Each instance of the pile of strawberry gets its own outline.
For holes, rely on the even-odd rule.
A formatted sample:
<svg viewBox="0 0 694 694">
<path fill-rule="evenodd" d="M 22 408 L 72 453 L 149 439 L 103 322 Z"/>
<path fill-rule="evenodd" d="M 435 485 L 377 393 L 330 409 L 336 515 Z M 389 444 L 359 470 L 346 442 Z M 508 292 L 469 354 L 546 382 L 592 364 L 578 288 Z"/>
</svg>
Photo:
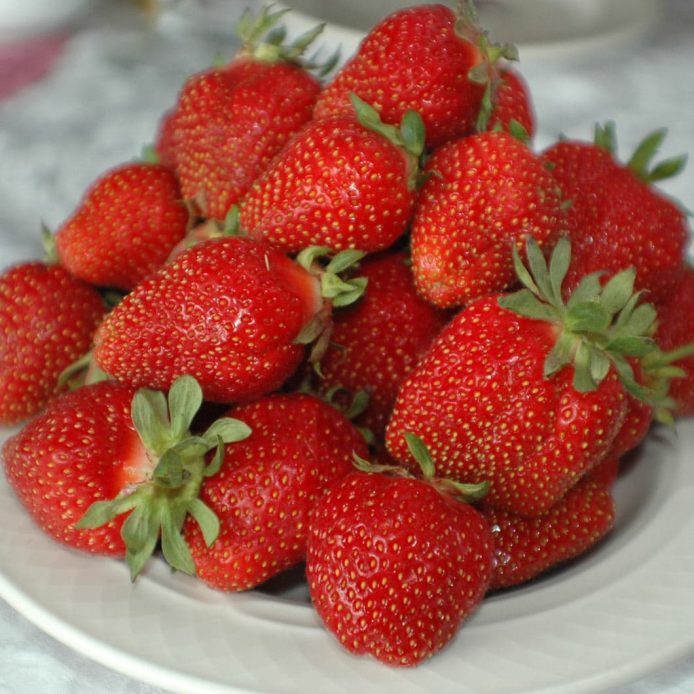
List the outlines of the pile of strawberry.
<svg viewBox="0 0 694 694">
<path fill-rule="evenodd" d="M 245 14 L 238 28 L 245 47 L 231 62 L 190 77 L 161 123 L 154 162 L 126 163 L 96 180 L 73 215 L 47 241 L 50 260 L 14 266 L 0 277 L 0 423 L 29 422 L 3 446 L 4 473 L 21 501 L 41 529 L 74 549 L 126 558 L 133 580 L 157 550 L 171 566 L 226 592 L 250 589 L 304 561 L 311 598 L 321 619 L 347 649 L 395 665 L 416 665 L 446 645 L 488 591 L 518 585 L 587 550 L 605 536 L 615 520 L 611 489 L 622 457 L 641 442 L 653 422 L 694 413 L 694 271 L 684 263 L 688 236 L 685 213 L 652 185 L 682 168 L 683 158 L 652 164 L 664 132 L 649 136 L 625 165 L 616 158 L 613 127 L 597 127 L 595 143 L 562 140 L 539 155 L 530 146 L 535 124 L 528 88 L 512 65 L 513 47 L 494 45 L 479 27 L 469 2 L 455 12 L 439 4 L 408 8 L 389 16 L 369 33 L 356 55 L 324 86 L 303 56 L 319 29 L 285 46 L 280 13 Z"/>
</svg>

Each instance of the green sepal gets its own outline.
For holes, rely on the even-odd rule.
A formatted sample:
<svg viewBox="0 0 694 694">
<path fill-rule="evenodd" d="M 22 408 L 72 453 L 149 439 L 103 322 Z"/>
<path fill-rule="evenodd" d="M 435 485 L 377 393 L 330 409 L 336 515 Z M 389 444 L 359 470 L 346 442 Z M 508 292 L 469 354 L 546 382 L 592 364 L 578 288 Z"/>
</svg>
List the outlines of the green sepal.
<svg viewBox="0 0 694 694">
<path fill-rule="evenodd" d="M 404 436 L 408 449 L 410 453 L 419 465 L 425 479 L 432 479 L 435 474 L 435 465 L 426 445 L 418 436 L 410 432 L 404 432 Z"/>
<path fill-rule="evenodd" d="M 158 455 L 162 454 L 171 444 L 170 425 L 165 396 L 161 392 L 148 389 L 139 389 L 131 402 L 131 417 L 136 430 L 147 449 Z"/>
<path fill-rule="evenodd" d="M 161 550 L 168 564 L 175 569 L 190 575 L 194 575 L 196 571 L 194 562 L 190 550 L 181 533 L 181 515 L 184 515 L 186 508 L 183 514 L 175 507 L 163 507 L 161 514 Z"/>
<path fill-rule="evenodd" d="M 572 363 L 580 342 L 580 337 L 563 331 L 559 336 L 553 348 L 544 361 L 543 372 L 545 378 L 550 378 L 566 366 Z"/>
<path fill-rule="evenodd" d="M 121 495 L 112 500 L 105 500 L 92 503 L 88 509 L 74 526 L 76 529 L 93 529 L 106 524 L 118 516 L 131 510 L 138 504 L 138 497 L 133 493 Z"/>
<path fill-rule="evenodd" d="M 220 521 L 216 514 L 199 498 L 191 499 L 187 504 L 186 510 L 195 520 L 199 526 L 206 544 L 208 548 L 212 546 L 218 537 L 220 530 Z"/>
<path fill-rule="evenodd" d="M 464 483 L 454 480 L 446 478 L 435 478 L 434 485 L 441 491 L 451 494 L 461 501 L 468 503 L 473 503 L 482 500 L 488 493 L 491 487 L 490 481 L 485 481 L 478 483 Z"/>
<path fill-rule="evenodd" d="M 220 438 L 223 443 L 231 443 L 240 441 L 249 437 L 252 432 L 251 428 L 243 421 L 229 417 L 224 417 L 214 421 L 202 436 L 208 443 L 208 448 L 210 449 L 217 445 Z"/>
<path fill-rule="evenodd" d="M 214 456 L 206 466 L 203 471 L 203 476 L 207 478 L 211 477 L 217 474 L 221 468 L 224 459 L 225 449 L 224 443 L 220 436 L 218 438 Z"/>
<path fill-rule="evenodd" d="M 168 403 L 171 422 L 170 423 L 171 436 L 173 440 L 179 440 L 186 435 L 203 401 L 202 389 L 194 378 L 184 374 L 172 384 L 168 396 Z"/>
<path fill-rule="evenodd" d="M 159 485 L 171 489 L 178 489 L 187 481 L 188 477 L 184 468 L 184 462 L 182 457 L 173 449 L 169 449 L 161 456 L 153 474 L 153 480 Z"/>
<path fill-rule="evenodd" d="M 609 328 L 611 321 L 611 316 L 603 306 L 596 302 L 586 302 L 575 305 L 568 311 L 565 320 L 566 327 L 570 332 L 591 333 L 604 333 Z"/>
<path fill-rule="evenodd" d="M 609 121 L 604 124 L 605 125 L 595 124 L 594 140 L 594 144 L 598 147 L 608 152 L 613 155 L 615 155 L 617 150 L 616 127 L 614 121 Z"/>
<path fill-rule="evenodd" d="M 346 270 L 355 265 L 366 256 L 366 252 L 354 249 L 347 249 L 336 254 L 329 262 L 325 269 L 327 273 L 337 274 Z"/>
<path fill-rule="evenodd" d="M 569 310 L 581 303 L 598 300 L 601 290 L 601 285 L 600 278 L 605 274 L 601 271 L 597 271 L 585 276 L 581 280 L 576 288 L 567 301 L 566 305 Z"/>
<path fill-rule="evenodd" d="M 512 294 L 506 295 L 499 298 L 498 302 L 501 307 L 528 318 L 551 322 L 559 318 L 555 309 L 551 306 L 541 301 L 528 289 L 522 289 Z"/>
</svg>

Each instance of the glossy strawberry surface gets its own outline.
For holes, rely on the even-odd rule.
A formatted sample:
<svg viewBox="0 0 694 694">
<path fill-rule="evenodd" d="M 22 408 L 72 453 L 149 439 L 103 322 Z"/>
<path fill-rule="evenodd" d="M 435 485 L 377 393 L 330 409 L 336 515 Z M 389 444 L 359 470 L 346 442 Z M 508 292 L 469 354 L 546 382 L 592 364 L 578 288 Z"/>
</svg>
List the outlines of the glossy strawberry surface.
<svg viewBox="0 0 694 694">
<path fill-rule="evenodd" d="M 196 201 L 206 217 L 223 220 L 232 205 L 239 201 L 292 134 L 310 119 L 320 86 L 316 79 L 300 67 L 283 62 L 271 63 L 246 57 L 237 59 L 225 67 L 207 71 L 191 77 L 182 89 L 173 118 L 171 138 L 184 197 Z"/>
<path fill-rule="evenodd" d="M 589 470 L 605 456 L 625 417 L 627 397 L 613 370 L 593 392 L 579 393 L 572 386 L 573 367 L 566 367 L 551 378 L 545 378 L 542 366 L 556 339 L 556 328 L 548 323 L 521 317 L 500 307 L 495 296 L 473 302 L 446 326 L 426 355 L 402 385 L 387 432 L 387 447 L 396 460 L 414 469 L 414 462 L 405 443 L 404 432 L 417 434 L 428 447 L 436 465 L 437 475 L 469 482 L 491 481 L 491 488 L 487 498 L 489 505 L 529 516 L 545 513 Z"/>
<path fill-rule="evenodd" d="M 92 502 L 110 500 L 128 487 L 144 480 L 153 469 L 134 427 L 129 413 L 134 390 L 109 381 L 82 388 L 53 400 L 42 413 L 6 442 L 2 451 L 5 473 L 17 496 L 39 527 L 57 540 L 74 548 L 99 554 L 124 555 L 125 547 L 119 533 L 125 517 L 120 517 L 97 529 L 77 529 L 73 526 L 83 515 Z"/>
<path fill-rule="evenodd" d="M 185 533 L 200 578 L 213 587 L 228 591 L 244 590 L 260 584 L 275 574 L 304 560 L 309 512 L 331 483 L 353 471 L 353 452 L 363 457 L 368 453 L 363 437 L 347 419 L 332 406 L 312 396 L 301 394 L 272 395 L 232 409 L 230 415 L 248 424 L 253 433 L 246 440 L 227 447 L 220 472 L 204 482 L 201 498 L 218 516 L 221 522 L 220 534 L 211 549 L 207 547 L 197 524 L 189 520 Z"/>
<path fill-rule="evenodd" d="M 141 284 L 115 308 L 101 326 L 95 338 L 95 360 L 106 372 L 127 384 L 167 390 L 176 377 L 185 374 L 193 375 L 201 386 L 206 399 L 219 402 L 247 400 L 278 389 L 299 365 L 305 348 L 295 341 L 302 329 L 323 307 L 318 280 L 283 254 L 262 242 L 233 237 L 207 241 L 185 252 Z"/>
<path fill-rule="evenodd" d="M 57 230 L 56 243 L 60 263 L 73 275 L 94 285 L 129 290 L 164 263 L 172 248 L 185 236 L 189 215 L 183 203 L 175 175 L 169 168 L 158 164 L 134 163 L 120 166 L 99 178 L 87 192 L 73 216 Z"/>
<path fill-rule="evenodd" d="M 402 9 L 387 17 L 370 31 L 355 55 L 342 69 L 322 93 L 316 105 L 315 118 L 350 112 L 349 95 L 352 91 L 376 108 L 385 122 L 398 125 L 407 110 L 416 110 L 422 117 L 426 127 L 428 147 L 434 148 L 472 130 L 479 112 L 484 86 L 469 80 L 468 72 L 483 61 L 475 33 L 466 38 L 456 32 L 456 16 L 452 10 L 439 3 Z"/>
<path fill-rule="evenodd" d="M 550 250 L 560 234 L 567 229 L 558 188 L 551 174 L 526 145 L 505 132 L 489 132 L 467 137 L 448 144 L 436 152 L 428 162 L 427 171 L 433 173 L 423 188 L 413 222 L 411 239 L 413 271 L 418 292 L 426 299 L 440 307 L 462 306 L 475 298 L 503 290 L 515 281 L 512 259 L 512 246 L 522 249 L 528 236 L 533 236 L 541 247 Z"/>
<path fill-rule="evenodd" d="M 0 275 L 0 384 L 0 424 L 12 424 L 35 414 L 58 392 L 58 379 L 64 370 L 89 350 L 93 334 L 106 311 L 103 300 L 95 290 L 71 276 L 60 266 L 33 262 L 13 266 Z"/>
<path fill-rule="evenodd" d="M 415 479 L 355 472 L 333 486 L 316 507 L 310 521 L 306 569 L 312 601 L 322 621 L 348 651 L 360 655 L 367 654 L 390 665 L 403 666 L 416 665 L 444 647 L 483 598 L 491 579 L 493 543 L 488 525 L 475 509 L 442 493 L 426 482 Z"/>
<path fill-rule="evenodd" d="M 404 232 L 412 214 L 416 195 L 407 158 L 403 152 L 381 135 L 360 125 L 353 115 L 344 115 L 313 122 L 300 132 L 275 159 L 268 170 L 254 185 L 243 201 L 241 211 L 241 226 L 251 237 L 263 239 L 287 252 L 297 252 L 311 245 L 325 246 L 337 251 L 353 247 L 368 252 L 389 248 Z"/>
</svg>

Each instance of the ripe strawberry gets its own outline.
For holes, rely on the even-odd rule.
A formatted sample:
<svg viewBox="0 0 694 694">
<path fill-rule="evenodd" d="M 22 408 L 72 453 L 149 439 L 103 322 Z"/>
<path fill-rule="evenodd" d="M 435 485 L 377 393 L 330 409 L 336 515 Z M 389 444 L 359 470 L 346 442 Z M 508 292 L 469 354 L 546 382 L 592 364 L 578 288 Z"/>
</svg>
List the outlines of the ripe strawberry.
<svg viewBox="0 0 694 694">
<path fill-rule="evenodd" d="M 239 33 L 244 45 L 242 52 L 226 66 L 205 71 L 190 78 L 181 91 L 174 113 L 171 138 L 184 198 L 197 200 L 204 216 L 223 221 L 232 205 L 238 202 L 292 134 L 311 118 L 314 105 L 320 90 L 320 83 L 301 66 L 298 57 L 320 30 L 300 38 L 293 46 L 282 47 L 270 37 L 266 43 L 259 43 L 260 36 L 277 23 L 284 12 L 269 14 L 265 10 L 255 22 L 246 14 L 239 28 Z"/>
<path fill-rule="evenodd" d="M 164 114 L 161 119 L 159 125 L 154 146 L 154 152 L 159 162 L 163 165 L 175 170 L 176 166 L 175 139 L 174 128 L 175 130 L 175 117 L 176 111 L 173 108 Z"/>
<path fill-rule="evenodd" d="M 524 583 L 560 564 L 579 556 L 598 543 L 614 525 L 615 516 L 614 503 L 608 488 L 587 477 L 580 481 L 544 515 L 528 518 L 506 511 L 491 508 L 487 506 L 480 509 L 482 514 L 491 527 L 495 550 L 494 555 L 494 569 L 490 589 L 506 588 Z"/>
<path fill-rule="evenodd" d="M 549 148 L 542 157 L 552 171 L 565 198 L 572 201 L 567 213 L 568 226 L 573 248 L 573 260 L 568 272 L 566 290 L 574 288 L 585 275 L 599 270 L 611 274 L 633 266 L 637 271 L 637 288 L 648 291 L 648 300 L 659 304 L 670 296 L 683 270 L 683 259 L 688 236 L 685 215 L 679 207 L 653 187 L 653 182 L 677 173 L 685 163 L 683 158 L 670 159 L 649 170 L 650 163 L 665 135 L 665 131 L 657 131 L 646 138 L 625 166 L 615 159 L 615 142 L 613 126 L 596 129 L 596 144 L 563 141 Z"/>
<path fill-rule="evenodd" d="M 245 424 L 234 420 L 220 420 L 201 436 L 191 437 L 189 430 L 191 421 L 201 402 L 201 393 L 194 381 L 187 377 L 179 380 L 169 393 L 169 404 L 160 392 L 142 391 L 135 395 L 132 388 L 112 382 L 104 382 L 81 388 L 52 401 L 42 413 L 6 442 L 2 452 L 6 475 L 17 496 L 40 528 L 57 540 L 73 548 L 98 554 L 126 556 L 133 577 L 138 574 L 153 551 L 161 534 L 163 554 L 174 567 L 192 572 L 180 533 L 183 520 L 188 512 L 200 522 L 209 541 L 215 535 L 215 522 L 210 512 L 197 497 L 204 477 L 208 472 L 203 456 L 208 449 L 245 437 L 249 432 Z"/>
<path fill-rule="evenodd" d="M 399 129 L 382 124 L 375 110 L 354 96 L 355 113 L 314 121 L 302 130 L 275 159 L 270 167 L 254 185 L 241 205 L 241 226 L 251 237 L 263 238 L 286 252 L 296 252 L 310 244 L 324 245 L 337 250 L 356 247 L 368 252 L 389 248 L 404 232 L 412 215 L 419 181 L 419 158 L 423 151 L 424 135 L 421 121 L 415 112 L 407 112 Z"/>
<path fill-rule="evenodd" d="M 519 73 L 507 68 L 500 71 L 500 81 L 495 91 L 494 101 L 488 128 L 492 130 L 499 125 L 505 130 L 511 130 L 513 120 L 520 125 L 530 138 L 534 136 L 536 128 L 534 111 L 528 86 Z"/>
<path fill-rule="evenodd" d="M 526 145 L 505 132 L 484 132 L 447 144 L 435 153 L 427 164 L 427 171 L 434 173 L 424 185 L 412 227 L 412 253 L 413 271 L 418 292 L 429 301 L 443 308 L 463 305 L 478 297 L 501 291 L 514 282 L 512 247 L 522 249 L 528 236 L 533 236 L 542 248 L 551 249 L 565 226 L 565 216 L 556 182 L 540 160 Z"/>
<path fill-rule="evenodd" d="M 622 272 L 601 288 L 597 276 L 586 278 L 566 304 L 561 299 L 562 281 L 571 256 L 566 238 L 559 241 L 548 268 L 537 244 L 529 238 L 527 252 L 533 275 L 523 266 L 517 251 L 513 250 L 517 273 L 526 288 L 510 296 L 480 298 L 469 305 L 450 322 L 400 389 L 385 441 L 392 456 L 404 465 L 414 466 L 403 439 L 404 431 L 419 435 L 429 447 L 439 474 L 472 482 L 490 480 L 491 488 L 487 499 L 490 505 L 524 515 L 539 515 L 545 513 L 589 470 L 605 457 L 623 421 L 627 405 L 626 390 L 646 399 L 651 393 L 637 384 L 626 357 L 646 354 L 655 347 L 647 336 L 656 317 L 651 305 L 636 306 L 639 294 L 633 295 L 634 272 Z"/>
<path fill-rule="evenodd" d="M 317 505 L 310 519 L 306 570 L 311 598 L 321 620 L 348 651 L 359 655 L 368 654 L 390 665 L 414 666 L 441 649 L 452 639 L 461 624 L 480 603 L 488 587 L 492 570 L 493 543 L 488 525 L 474 508 L 452 497 L 453 489 L 437 487 L 441 481 L 432 479 L 433 465 L 430 460 L 423 479 L 356 471 L 334 484 Z"/>
<path fill-rule="evenodd" d="M 324 271 L 315 264 L 311 253 L 300 256 L 305 267 L 264 243 L 244 238 L 229 237 L 211 240 L 189 249 L 139 285 L 109 315 L 96 333 L 94 355 L 98 365 L 116 379 L 135 387 L 168 388 L 177 377 L 185 373 L 194 376 L 203 388 L 205 399 L 223 403 L 252 399 L 279 388 L 296 369 L 304 353 L 304 345 L 329 330 L 331 305 L 342 305 L 358 299 L 366 283 L 358 278 L 347 282 L 340 280 L 332 271 L 339 266 L 340 270 L 363 255 L 355 251 L 337 255 Z"/>
<path fill-rule="evenodd" d="M 32 262 L 11 267 L 0 276 L 0 401 L 0 424 L 4 425 L 16 423 L 38 412 L 59 389 L 58 382 L 60 374 L 72 363 L 89 350 L 93 333 L 105 312 L 105 306 L 97 291 L 70 276 L 61 266 Z"/>
<path fill-rule="evenodd" d="M 361 456 L 367 455 L 367 446 L 358 430 L 335 407 L 304 393 L 269 396 L 232 409 L 229 414 L 249 426 L 253 433 L 243 442 L 227 448 L 219 472 L 205 481 L 200 498 L 219 516 L 221 527 L 217 541 L 209 549 L 198 525 L 189 520 L 183 531 L 197 568 L 197 576 L 214 588 L 229 591 L 244 590 L 258 585 L 279 572 L 304 560 L 309 512 L 330 484 L 353 470 L 353 452 Z"/>
<path fill-rule="evenodd" d="M 73 276 L 95 285 L 116 288 L 128 291 L 163 264 L 174 245 L 182 239 L 187 229 L 188 213 L 182 202 L 176 177 L 169 168 L 159 164 L 133 163 L 115 168 L 99 178 L 86 194 L 75 213 L 58 230 L 55 239 L 59 261 Z"/>
<path fill-rule="evenodd" d="M 420 113 L 426 127 L 426 143 L 428 148 L 436 148 L 448 141 L 473 131 L 487 86 L 493 84 L 495 72 L 494 63 L 501 56 L 516 57 L 511 48 L 492 45 L 477 24 L 470 3 L 460 3 L 461 9 L 459 16 L 445 6 L 438 4 L 406 8 L 390 15 L 372 29 L 359 48 L 356 54 L 340 71 L 319 97 L 315 111 L 315 119 L 350 112 L 350 94 L 355 93 L 379 112 L 383 121 L 392 125 L 398 124 L 409 109 Z"/>
<path fill-rule="evenodd" d="M 694 340 L 694 325 L 691 318 L 694 313 L 694 268 L 687 267 L 669 299 L 660 305 L 658 310 L 659 321 L 656 339 L 663 350 L 671 351 L 669 362 L 683 370 L 680 378 L 673 378 L 670 388 L 670 395 L 676 403 L 674 410 L 675 415 L 684 416 L 694 414 L 694 354 L 690 348 Z"/>
<path fill-rule="evenodd" d="M 316 380 L 320 391 L 324 393 L 340 386 L 354 394 L 365 389 L 370 397 L 365 411 L 356 421 L 367 427 L 378 437 L 382 437 L 393 406 L 399 386 L 428 348 L 436 335 L 443 326 L 447 316 L 434 308 L 416 294 L 406 252 L 393 252 L 370 257 L 361 264 L 359 273 L 368 280 L 368 290 L 359 302 L 339 313 L 335 318 L 330 346 L 321 360 L 321 378 Z"/>
</svg>

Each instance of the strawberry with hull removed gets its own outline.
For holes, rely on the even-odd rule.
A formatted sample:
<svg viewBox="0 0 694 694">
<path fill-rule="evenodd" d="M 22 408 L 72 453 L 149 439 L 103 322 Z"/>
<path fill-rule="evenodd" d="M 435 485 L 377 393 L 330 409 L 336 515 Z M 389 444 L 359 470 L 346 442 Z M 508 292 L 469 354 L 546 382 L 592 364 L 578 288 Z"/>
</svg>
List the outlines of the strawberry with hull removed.
<svg viewBox="0 0 694 694">
<path fill-rule="evenodd" d="M 647 304 L 637 305 L 639 295 L 633 292 L 634 274 L 631 270 L 618 274 L 601 289 L 598 276 L 587 277 L 566 304 L 561 297 L 561 287 L 570 259 L 569 241 L 559 241 L 548 267 L 537 244 L 530 238 L 526 249 L 532 273 L 523 265 L 518 252 L 514 251 L 515 268 L 525 288 L 514 294 L 488 297 L 473 302 L 452 320 L 402 386 L 387 431 L 387 445 L 392 456 L 404 465 L 414 466 L 403 439 L 403 431 L 417 434 L 429 448 L 439 474 L 471 482 L 490 480 L 491 488 L 486 500 L 491 506 L 529 516 L 546 513 L 580 478 L 606 456 L 625 418 L 628 392 L 644 399 L 656 396 L 637 383 L 627 357 L 644 355 L 656 347 L 649 336 L 655 320 L 655 309 Z"/>
<path fill-rule="evenodd" d="M 197 379 L 207 400 L 225 403 L 252 399 L 278 389 L 297 368 L 303 357 L 306 343 L 329 333 L 331 306 L 356 301 L 366 284 L 358 278 L 344 281 L 331 271 L 338 266 L 341 271 L 363 254 L 354 252 L 336 256 L 326 268 L 320 267 L 309 253 L 304 266 L 263 242 L 237 237 L 210 240 L 186 251 L 137 287 L 110 313 L 95 336 L 94 359 L 104 371 L 120 381 L 134 386 L 167 390 L 178 376 L 188 373 Z"/>
<path fill-rule="evenodd" d="M 0 276 L 0 412 L 0 425 L 14 424 L 36 413 L 60 390 L 59 379 L 63 371 L 88 351 L 95 331 L 106 311 L 103 300 L 95 290 L 72 276 L 60 266 L 33 262 L 12 266 Z"/>
<path fill-rule="evenodd" d="M 304 561 L 309 513 L 331 483 L 353 471 L 352 455 L 367 456 L 368 450 L 363 437 L 344 415 L 330 405 L 310 395 L 293 393 L 268 396 L 232 409 L 228 415 L 247 424 L 253 433 L 245 440 L 227 448 L 219 472 L 204 482 L 201 498 L 219 517 L 221 524 L 220 532 L 215 544 L 209 548 L 199 527 L 191 518 L 183 530 L 196 566 L 197 576 L 212 587 L 227 591 L 245 590 L 256 586 L 283 570 Z"/>
</svg>

